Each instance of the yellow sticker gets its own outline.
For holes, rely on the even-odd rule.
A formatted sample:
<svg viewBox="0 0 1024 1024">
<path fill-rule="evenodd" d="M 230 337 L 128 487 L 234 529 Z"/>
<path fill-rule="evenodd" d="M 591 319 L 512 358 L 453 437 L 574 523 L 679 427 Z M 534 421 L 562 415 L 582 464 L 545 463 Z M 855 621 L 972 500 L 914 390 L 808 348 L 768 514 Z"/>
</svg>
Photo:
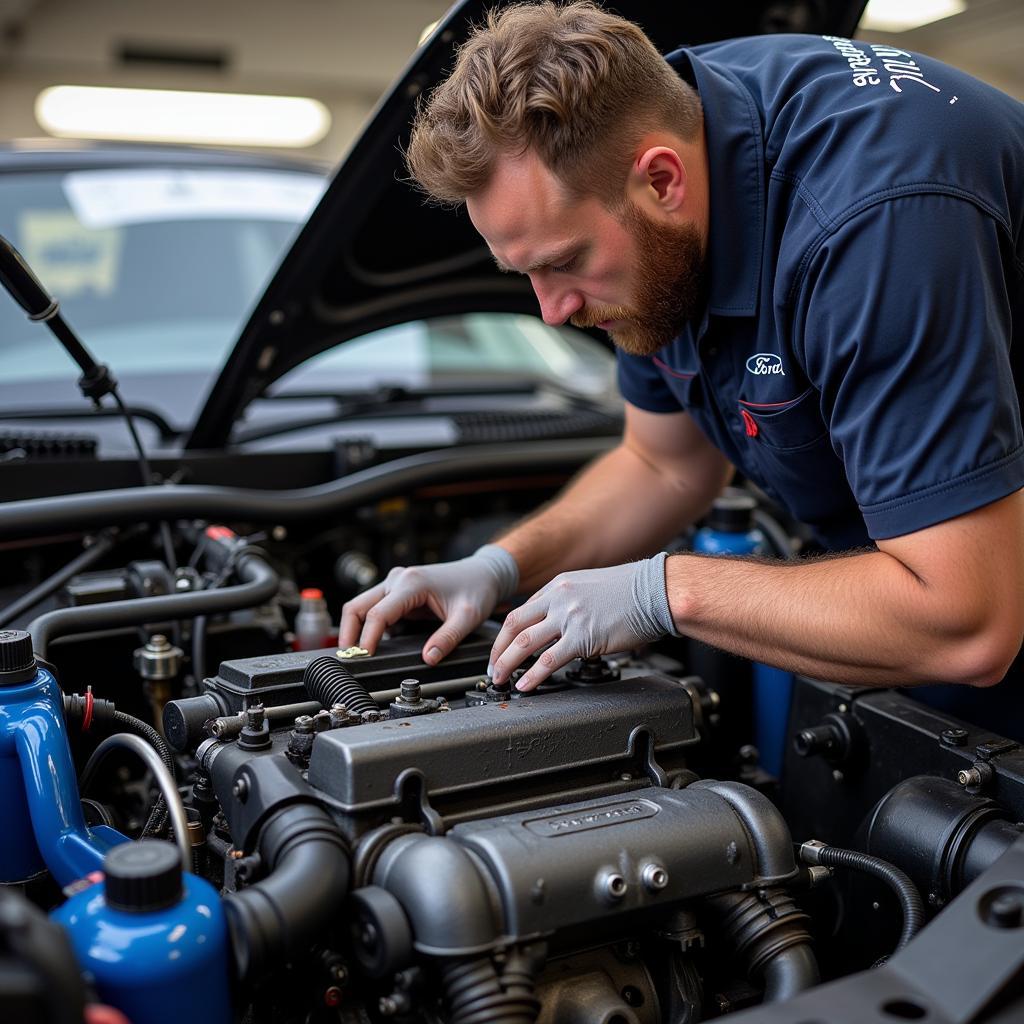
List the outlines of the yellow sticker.
<svg viewBox="0 0 1024 1024">
<path fill-rule="evenodd" d="M 340 649 L 336 651 L 336 657 L 340 659 L 349 659 L 358 657 L 369 656 L 369 651 L 357 646 L 352 646 L 345 649 Z"/>
</svg>

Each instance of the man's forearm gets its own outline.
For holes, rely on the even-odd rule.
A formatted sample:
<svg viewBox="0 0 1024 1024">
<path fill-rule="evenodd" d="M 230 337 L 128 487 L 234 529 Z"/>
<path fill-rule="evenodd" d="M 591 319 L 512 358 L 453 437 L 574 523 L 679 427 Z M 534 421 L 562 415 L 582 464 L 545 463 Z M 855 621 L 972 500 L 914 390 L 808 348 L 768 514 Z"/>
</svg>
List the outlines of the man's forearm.
<svg viewBox="0 0 1024 1024">
<path fill-rule="evenodd" d="M 650 554 L 704 512 L 725 481 L 721 468 L 709 474 L 697 464 L 689 475 L 668 473 L 649 462 L 625 444 L 621 444 L 585 469 L 556 499 L 497 540 L 514 556 L 520 571 L 519 592 L 530 593 L 561 572 L 579 568 L 611 565 Z"/>
<path fill-rule="evenodd" d="M 787 563 L 687 555 L 672 556 L 666 563 L 666 583 L 672 616 L 679 631 L 734 653 L 819 678 L 854 684 L 879 685 L 958 681 L 982 686 L 997 681 L 1002 673 L 984 647 L 990 644 L 982 621 L 947 615 L 945 600 L 896 558 L 879 550 L 836 558 Z"/>
</svg>

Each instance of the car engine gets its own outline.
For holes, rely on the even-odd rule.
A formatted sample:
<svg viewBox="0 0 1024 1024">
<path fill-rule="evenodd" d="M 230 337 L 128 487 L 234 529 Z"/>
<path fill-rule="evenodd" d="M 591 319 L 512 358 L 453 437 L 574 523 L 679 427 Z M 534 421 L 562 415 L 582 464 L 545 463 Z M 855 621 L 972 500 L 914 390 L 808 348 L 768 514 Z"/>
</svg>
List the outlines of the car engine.
<svg viewBox="0 0 1024 1024">
<path fill-rule="evenodd" d="M 974 1020 L 1014 999 L 1023 957 L 1015 931 L 1024 924 L 1024 759 L 1018 744 L 935 712 L 899 693 L 795 680 L 781 773 L 768 773 L 750 742 L 749 664 L 674 639 L 647 650 L 578 661 L 529 694 L 494 686 L 485 672 L 496 625 L 487 623 L 439 667 L 424 665 L 415 621 L 395 628 L 375 653 L 303 645 L 314 633 L 300 615 L 324 611 L 320 592 L 307 590 L 297 604 L 287 534 L 241 536 L 224 526 L 178 521 L 174 543 L 194 545 L 189 565 L 173 573 L 154 557 L 59 576 L 60 606 L 0 635 L 0 786 L 5 834 L 0 859 L 0 978 L 4 1021 L 254 1021 L 602 1022 L 606 1024 L 684 1024 L 731 1014 L 736 1021 L 909 1019 Z M 196 676 L 211 648 L 224 655 L 215 674 Z M 147 539 L 130 529 L 117 542 L 147 553 Z"/>
</svg>

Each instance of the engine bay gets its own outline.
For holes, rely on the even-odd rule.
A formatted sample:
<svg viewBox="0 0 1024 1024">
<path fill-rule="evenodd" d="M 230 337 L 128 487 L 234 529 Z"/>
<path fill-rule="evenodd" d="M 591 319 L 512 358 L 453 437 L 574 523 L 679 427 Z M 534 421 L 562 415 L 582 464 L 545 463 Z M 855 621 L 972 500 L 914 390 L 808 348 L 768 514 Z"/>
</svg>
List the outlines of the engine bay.
<svg viewBox="0 0 1024 1024">
<path fill-rule="evenodd" d="M 750 664 L 679 640 L 574 663 L 529 695 L 491 683 L 486 664 L 498 623 L 487 623 L 437 667 L 422 663 L 422 622 L 395 627 L 374 655 L 327 646 L 336 613 L 318 635 L 302 614 L 332 608 L 405 559 L 454 557 L 478 541 L 482 491 L 465 481 L 444 491 L 406 492 L 357 507 L 342 526 L 309 531 L 301 525 L 172 518 L 172 570 L 156 527 L 99 526 L 84 549 L 58 534 L 33 547 L 9 541 L 3 555 L 17 585 L 0 633 L 0 767 L 5 804 L 0 927 L 0 964 L 20 985 L 0 984 L 3 1020 L 81 1021 L 106 1006 L 132 1022 L 173 1020 L 470 1022 L 515 1021 L 680 1024 L 726 1016 L 741 1021 L 1000 1020 L 1017 1006 L 1024 902 L 1024 758 L 1018 743 L 928 708 L 904 693 L 794 680 L 780 766 L 768 771 L 754 742 Z M 492 530 L 535 500 L 542 483 L 524 475 L 485 525 Z M 34 501 L 0 509 L 18 531 Z"/>
</svg>

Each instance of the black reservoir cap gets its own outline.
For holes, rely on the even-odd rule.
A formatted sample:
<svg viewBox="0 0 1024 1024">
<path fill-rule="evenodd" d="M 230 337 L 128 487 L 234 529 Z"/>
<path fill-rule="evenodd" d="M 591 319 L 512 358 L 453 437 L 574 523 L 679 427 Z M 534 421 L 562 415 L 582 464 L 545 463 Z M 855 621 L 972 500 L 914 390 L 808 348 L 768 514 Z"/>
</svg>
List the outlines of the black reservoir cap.
<svg viewBox="0 0 1024 1024">
<path fill-rule="evenodd" d="M 172 906 L 180 901 L 182 894 L 182 871 L 181 856 L 176 846 L 163 840 L 144 839 L 119 845 L 110 850 L 104 858 L 105 892 L 108 906 L 121 911 L 132 913 L 152 912 Z"/>
<path fill-rule="evenodd" d="M 750 495 L 742 493 L 726 493 L 716 498 L 706 518 L 706 523 L 711 529 L 729 533 L 745 533 L 753 527 L 753 514 L 757 506 L 756 500 Z"/>
<path fill-rule="evenodd" d="M 24 630 L 0 630 L 0 686 L 15 685 L 29 681 L 35 677 L 37 669 L 31 635 Z"/>
</svg>

